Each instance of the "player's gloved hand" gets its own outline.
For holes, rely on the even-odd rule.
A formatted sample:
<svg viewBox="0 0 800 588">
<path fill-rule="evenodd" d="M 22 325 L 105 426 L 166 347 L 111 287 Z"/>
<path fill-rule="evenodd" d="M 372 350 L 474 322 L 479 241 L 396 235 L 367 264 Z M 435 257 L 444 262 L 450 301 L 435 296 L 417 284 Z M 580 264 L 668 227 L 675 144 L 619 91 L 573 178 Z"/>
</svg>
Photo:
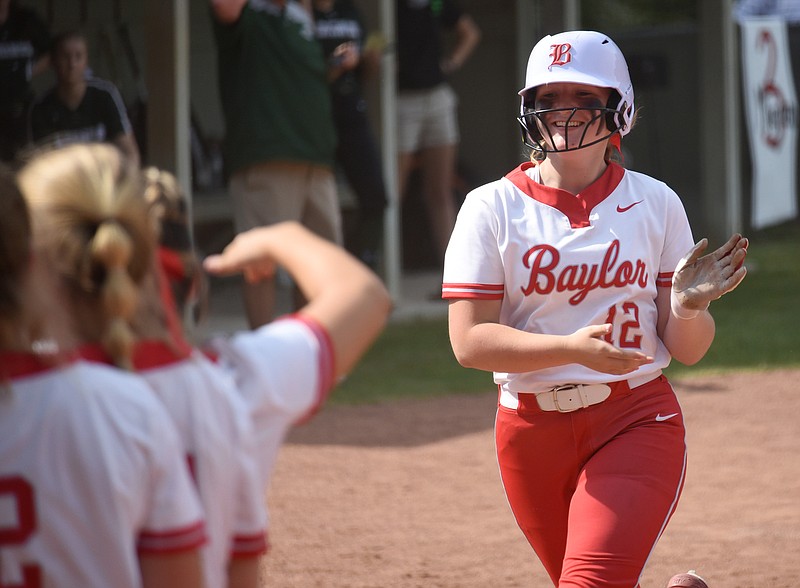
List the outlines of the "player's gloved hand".
<svg viewBox="0 0 800 588">
<path fill-rule="evenodd" d="M 673 276 L 671 299 L 672 314 L 682 319 L 691 319 L 707 308 L 710 302 L 735 289 L 745 277 L 746 269 L 743 264 L 749 241 L 736 232 L 723 246 L 713 252 L 701 257 L 708 245 L 708 240 L 704 238 L 699 242 L 679 261 Z"/>
</svg>

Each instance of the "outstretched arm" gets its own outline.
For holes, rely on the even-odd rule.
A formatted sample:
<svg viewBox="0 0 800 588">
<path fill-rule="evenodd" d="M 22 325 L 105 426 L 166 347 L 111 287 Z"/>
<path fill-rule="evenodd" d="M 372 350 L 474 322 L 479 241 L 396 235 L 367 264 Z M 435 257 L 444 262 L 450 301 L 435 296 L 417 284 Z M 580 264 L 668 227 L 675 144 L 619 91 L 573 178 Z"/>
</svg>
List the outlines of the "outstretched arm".
<svg viewBox="0 0 800 588">
<path fill-rule="evenodd" d="M 675 271 L 671 290 L 659 293 L 657 300 L 659 316 L 659 335 L 672 356 L 683 364 L 691 365 L 702 359 L 713 341 L 715 330 L 714 321 L 707 309 L 710 303 L 736 288 L 747 274 L 744 265 L 749 240 L 736 233 L 728 241 L 714 252 L 701 256 L 708 246 L 708 239 L 703 239 L 694 246 L 679 263 Z"/>
<path fill-rule="evenodd" d="M 317 236 L 297 222 L 286 222 L 258 228 L 237 235 L 221 254 L 209 256 L 204 262 L 205 269 L 213 274 L 224 275 L 242 273 L 247 281 L 254 282 L 273 275 L 278 265 L 285 268 L 309 302 L 298 312 L 313 319 L 326 329 L 333 343 L 337 377 L 347 374 L 382 331 L 391 308 L 391 299 L 380 279 L 363 264 L 340 247 Z"/>
</svg>

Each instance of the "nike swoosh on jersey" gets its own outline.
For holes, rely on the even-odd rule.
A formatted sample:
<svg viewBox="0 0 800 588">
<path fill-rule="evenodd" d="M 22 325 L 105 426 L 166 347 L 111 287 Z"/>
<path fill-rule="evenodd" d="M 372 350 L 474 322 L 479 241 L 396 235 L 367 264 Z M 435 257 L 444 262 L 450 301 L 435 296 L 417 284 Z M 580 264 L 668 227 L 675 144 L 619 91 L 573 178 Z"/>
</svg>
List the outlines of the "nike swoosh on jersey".
<svg viewBox="0 0 800 588">
<path fill-rule="evenodd" d="M 642 200 L 641 200 L 626 206 L 617 205 L 616 210 L 618 211 L 617 212 L 621 213 L 625 212 L 629 210 L 633 207 L 642 202 L 644 201 Z"/>
<path fill-rule="evenodd" d="M 666 415 L 661 415 L 660 413 L 656 415 L 655 419 L 657 422 L 661 422 L 669 420 L 678 415 L 680 413 L 674 413 Z"/>
</svg>

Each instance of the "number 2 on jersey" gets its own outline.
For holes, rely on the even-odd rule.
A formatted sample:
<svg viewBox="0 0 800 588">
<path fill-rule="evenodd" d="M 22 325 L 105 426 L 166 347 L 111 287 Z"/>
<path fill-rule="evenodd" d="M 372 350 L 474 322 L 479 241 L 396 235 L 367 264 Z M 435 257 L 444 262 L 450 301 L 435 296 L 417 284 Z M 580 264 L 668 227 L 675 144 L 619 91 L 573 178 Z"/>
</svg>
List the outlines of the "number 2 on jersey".
<svg viewBox="0 0 800 588">
<path fill-rule="evenodd" d="M 636 331 L 640 327 L 639 316 L 639 308 L 634 302 L 626 302 L 621 305 L 622 314 L 621 318 L 623 319 L 619 327 L 619 334 L 617 346 L 620 348 L 633 348 L 640 349 L 642 335 Z M 617 304 L 610 307 L 605 322 L 612 325 L 612 330 L 602 338 L 610 344 L 615 344 L 614 340 L 616 329 L 613 325 L 618 313 Z"/>
<path fill-rule="evenodd" d="M 0 547 L 19 545 L 26 542 L 37 529 L 34 494 L 34 490 L 30 483 L 23 478 L 18 476 L 13 477 L 0 477 L 0 500 L 7 509 L 1 512 L 9 516 L 0 519 Z M 20 575 L 22 583 L 6 584 L 0 575 L 0 588 L 38 588 L 41 584 L 41 574 L 39 566 L 33 564 L 21 565 Z"/>
</svg>

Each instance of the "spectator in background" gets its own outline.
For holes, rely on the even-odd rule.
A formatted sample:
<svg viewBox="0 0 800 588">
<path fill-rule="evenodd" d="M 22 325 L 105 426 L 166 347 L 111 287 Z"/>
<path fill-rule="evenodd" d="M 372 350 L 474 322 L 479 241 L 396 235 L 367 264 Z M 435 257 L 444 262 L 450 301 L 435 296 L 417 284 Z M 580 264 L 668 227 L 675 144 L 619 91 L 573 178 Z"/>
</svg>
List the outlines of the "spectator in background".
<svg viewBox="0 0 800 588">
<path fill-rule="evenodd" d="M 321 48 L 315 37 L 310 0 L 210 0 L 218 51 L 219 87 L 226 128 L 224 151 L 236 232 L 290 220 L 298 221 L 318 235 L 337 244 L 342 244 L 342 223 L 333 170 L 336 141 L 327 76 L 328 72 Z M 273 318 L 276 293 L 276 276 L 270 275 L 263 280 L 243 283 L 245 310 L 251 327 L 263 326 Z"/>
<path fill-rule="evenodd" d="M 47 69 L 49 62 L 50 34 L 45 24 L 33 10 L 21 6 L 13 0 L 0 0 L 0 161 L 9 162 L 13 161 L 19 149 L 25 145 L 27 138 L 27 113 L 33 98 L 31 83 L 32 78 Z"/>
<path fill-rule="evenodd" d="M 480 41 L 481 32 L 471 17 L 461 11 L 455 0 L 397 0 L 398 76 L 398 101 L 397 105 L 399 158 L 398 167 L 400 196 L 404 195 L 412 169 L 418 164 L 421 176 L 423 194 L 429 217 L 438 259 L 442 261 L 455 220 L 456 210 L 453 193 L 453 177 L 456 171 L 457 145 L 459 137 L 457 115 L 457 97 L 447 82 L 447 76 L 461 68 Z M 442 31 L 452 32 L 456 35 L 451 51 L 445 56 L 443 52 Z"/>
<path fill-rule="evenodd" d="M 328 63 L 333 115 L 337 135 L 336 162 L 343 172 L 358 201 L 358 218 L 350 247 L 357 256 L 374 270 L 378 268 L 383 237 L 383 216 L 387 201 L 379 147 L 369 121 L 362 82 L 365 78 L 375 74 L 379 68 L 382 49 L 379 37 L 374 36 L 368 41 L 361 13 L 351 0 L 313 0 L 317 37 L 321 44 Z"/>
<path fill-rule="evenodd" d="M 56 86 L 33 105 L 30 116 L 31 139 L 35 145 L 57 147 L 76 142 L 112 142 L 138 167 L 140 160 L 139 151 L 123 100 L 117 88 L 110 82 L 89 76 L 88 45 L 85 35 L 71 30 L 56 37 L 51 52 L 51 60 L 56 76 Z"/>
</svg>

